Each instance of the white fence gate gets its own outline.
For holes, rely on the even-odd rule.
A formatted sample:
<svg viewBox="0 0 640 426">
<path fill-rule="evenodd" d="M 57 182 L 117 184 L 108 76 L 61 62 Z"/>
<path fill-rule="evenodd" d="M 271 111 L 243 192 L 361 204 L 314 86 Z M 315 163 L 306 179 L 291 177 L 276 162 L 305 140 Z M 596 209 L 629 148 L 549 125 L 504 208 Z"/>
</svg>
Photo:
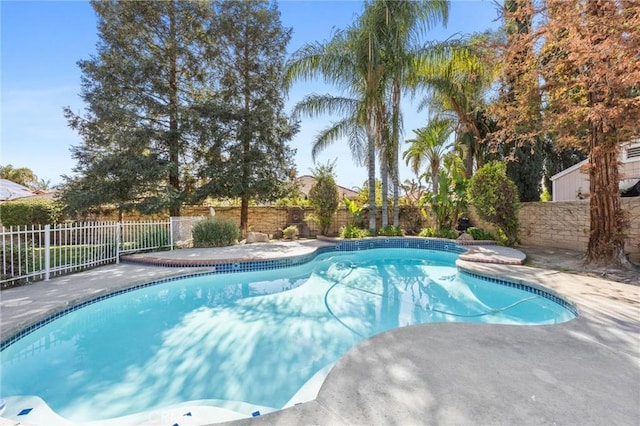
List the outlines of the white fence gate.
<svg viewBox="0 0 640 426">
<path fill-rule="evenodd" d="M 49 280 L 51 276 L 60 275 L 105 264 L 118 262 L 121 255 L 135 252 L 168 249 L 172 250 L 177 241 L 184 246 L 189 243 L 192 226 L 202 218 L 184 217 L 176 217 L 165 221 L 119 222 L 93 222 L 22 226 L 3 228 L 0 235 L 0 254 L 2 258 L 2 267 L 0 279 L 0 286 L 5 287 L 17 282 L 26 282 L 44 279 Z"/>
</svg>

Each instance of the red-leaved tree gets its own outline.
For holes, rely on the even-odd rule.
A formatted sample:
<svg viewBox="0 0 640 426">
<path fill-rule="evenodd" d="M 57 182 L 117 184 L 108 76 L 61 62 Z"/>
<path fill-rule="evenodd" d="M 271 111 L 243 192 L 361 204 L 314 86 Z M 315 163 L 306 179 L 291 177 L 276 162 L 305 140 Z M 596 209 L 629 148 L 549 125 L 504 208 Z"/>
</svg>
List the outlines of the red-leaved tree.
<svg viewBox="0 0 640 426">
<path fill-rule="evenodd" d="M 636 0 L 517 0 L 519 7 L 505 10 L 505 20 L 534 23 L 529 32 L 515 35 L 511 38 L 505 52 L 505 75 L 527 75 L 531 70 L 516 69 L 522 66 L 522 61 L 508 61 L 509 57 L 526 51 L 533 52 L 536 60 L 526 62 L 537 69 L 538 83 L 513 87 L 514 95 L 507 104 L 501 105 L 499 119 L 502 127 L 516 132 L 523 127 L 521 121 L 531 119 L 531 99 L 542 99 L 539 131 L 551 132 L 560 145 L 581 148 L 589 153 L 588 168 L 590 180 L 590 234 L 586 258 L 587 262 L 628 265 L 624 250 L 626 230 L 629 226 L 627 216 L 621 205 L 619 189 L 620 174 L 618 166 L 622 144 L 640 136 L 640 3 Z"/>
</svg>

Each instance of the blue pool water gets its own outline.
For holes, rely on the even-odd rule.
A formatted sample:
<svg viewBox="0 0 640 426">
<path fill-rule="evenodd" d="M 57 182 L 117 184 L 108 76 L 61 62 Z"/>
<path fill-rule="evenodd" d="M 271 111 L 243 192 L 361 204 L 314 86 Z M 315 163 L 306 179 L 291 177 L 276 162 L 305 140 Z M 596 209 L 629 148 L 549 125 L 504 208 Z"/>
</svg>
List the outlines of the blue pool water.
<svg viewBox="0 0 640 426">
<path fill-rule="evenodd" d="M 297 402 L 293 395 L 319 371 L 323 374 L 348 350 L 362 340 L 390 329 L 420 323 L 457 321 L 531 325 L 560 323 L 574 318 L 573 312 L 544 296 L 459 273 L 454 265 L 457 255 L 438 251 L 410 249 L 377 249 L 357 252 L 338 252 L 320 255 L 305 265 L 278 270 L 192 277 L 168 282 L 122 294 L 74 311 L 40 328 L 5 348 L 0 354 L 2 397 L 17 395 L 37 395 L 58 414 L 74 421 L 91 421 L 127 415 L 187 401 L 217 400 L 221 407 L 240 401 L 250 408 L 275 409 Z"/>
</svg>

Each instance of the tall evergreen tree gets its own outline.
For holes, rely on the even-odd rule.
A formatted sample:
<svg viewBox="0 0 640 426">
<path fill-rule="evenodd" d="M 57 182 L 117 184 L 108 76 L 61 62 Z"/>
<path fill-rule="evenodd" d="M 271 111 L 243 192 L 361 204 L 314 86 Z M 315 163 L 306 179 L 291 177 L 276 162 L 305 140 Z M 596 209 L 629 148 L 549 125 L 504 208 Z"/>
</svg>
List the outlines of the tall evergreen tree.
<svg viewBox="0 0 640 426">
<path fill-rule="evenodd" d="M 219 42 L 223 47 L 219 98 L 225 109 L 220 128 L 211 141 L 209 157 L 211 161 L 217 154 L 219 160 L 203 170 L 200 176 L 205 182 L 201 194 L 214 193 L 221 196 L 241 198 L 241 230 L 247 231 L 249 201 L 253 199 L 260 201 L 274 200 L 283 196 L 284 184 L 288 179 L 288 172 L 292 166 L 294 151 L 289 148 L 287 142 L 297 133 L 297 127 L 284 113 L 284 97 L 283 72 L 287 45 L 291 36 L 291 30 L 283 28 L 276 4 L 265 1 L 225 1 L 220 4 L 220 21 Z"/>
<path fill-rule="evenodd" d="M 65 114 L 71 127 L 79 132 L 83 140 L 81 145 L 73 149 L 73 156 L 78 162 L 73 177 L 65 177 L 66 185 L 63 198 L 76 201 L 78 205 L 114 203 L 121 209 L 141 208 L 148 211 L 160 211 L 168 209 L 171 215 L 179 215 L 181 203 L 186 199 L 193 185 L 187 185 L 192 178 L 186 164 L 192 157 L 192 149 L 207 138 L 208 129 L 202 125 L 197 105 L 210 96 L 216 75 L 216 43 L 204 35 L 216 24 L 212 3 L 174 1 L 159 2 L 91 1 L 97 15 L 99 39 L 96 56 L 78 63 L 82 73 L 82 98 L 86 105 L 86 113 L 79 116 L 66 107 Z"/>
<path fill-rule="evenodd" d="M 538 84 L 537 73 L 532 64 L 535 59 L 532 46 L 520 45 L 520 49 L 511 49 L 510 60 L 518 65 L 512 64 L 505 68 L 504 79 L 504 92 L 505 102 L 514 102 L 516 88 L 525 85 L 530 86 L 529 111 L 530 122 L 523 121 L 522 126 L 513 133 L 507 133 L 506 143 L 502 146 L 503 154 L 507 160 L 507 175 L 517 186 L 520 200 L 524 202 L 531 201 L 539 201 L 540 197 L 544 162 L 544 153 L 542 140 L 543 136 L 535 134 L 535 128 L 540 122 L 540 110 L 542 101 L 537 88 Z M 504 4 L 507 43 L 518 43 L 521 37 L 526 37 L 532 30 L 532 0 L 506 0 Z"/>
</svg>

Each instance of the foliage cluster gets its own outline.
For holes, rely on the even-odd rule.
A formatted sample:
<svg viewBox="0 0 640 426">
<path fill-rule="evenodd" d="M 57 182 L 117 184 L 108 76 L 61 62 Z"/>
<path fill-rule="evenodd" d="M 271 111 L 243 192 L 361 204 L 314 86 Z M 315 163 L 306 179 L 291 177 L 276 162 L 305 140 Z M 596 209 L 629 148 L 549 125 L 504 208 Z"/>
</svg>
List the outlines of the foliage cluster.
<svg viewBox="0 0 640 426">
<path fill-rule="evenodd" d="M 454 229 L 457 223 L 467 206 L 467 191 L 468 181 L 464 175 L 464 168 L 461 159 L 453 155 L 449 155 L 444 158 L 445 168 L 439 171 L 439 175 L 438 192 L 427 191 L 424 196 L 421 202 L 423 206 L 428 205 L 435 219 L 436 224 L 436 228 Z"/>
<path fill-rule="evenodd" d="M 0 211 L 0 222 L 5 226 L 19 226 L 35 224 L 45 225 L 58 223 L 62 216 L 62 209 L 59 204 L 51 200 L 37 198 L 29 200 L 19 200 L 4 202 Z"/>
<path fill-rule="evenodd" d="M 351 200 L 345 197 L 344 196 L 343 201 L 350 215 L 350 225 L 356 226 L 362 228 L 364 227 L 365 223 L 365 219 L 364 214 L 365 210 L 364 206 L 359 204 L 358 200 Z"/>
<path fill-rule="evenodd" d="M 404 230 L 398 226 L 388 225 L 378 229 L 378 235 L 381 236 L 404 236 Z"/>
<path fill-rule="evenodd" d="M 194 247 L 216 247 L 227 246 L 235 244 L 240 237 L 240 231 L 237 225 L 234 221 L 217 218 L 209 218 L 199 222 L 193 227 L 192 234 Z"/>
<path fill-rule="evenodd" d="M 285 197 L 277 200 L 273 205 L 277 207 L 286 207 L 295 206 L 306 207 L 310 207 L 310 203 L 308 199 L 306 199 L 299 197 Z"/>
<path fill-rule="evenodd" d="M 287 226 L 289 227 L 284 228 L 282 232 L 285 239 L 293 240 L 297 238 L 299 233 L 298 227 L 294 225 Z"/>
<path fill-rule="evenodd" d="M 339 201 L 339 192 L 335 181 L 334 174 L 335 162 L 324 165 L 320 165 L 313 170 L 313 175 L 315 182 L 309 192 L 309 196 L 310 204 L 314 211 L 314 217 L 318 222 L 320 226 L 320 233 L 325 236 L 330 226 L 333 215 L 337 212 Z"/>
<path fill-rule="evenodd" d="M 419 236 L 422 237 L 441 238 L 452 239 L 456 239 L 458 236 L 457 232 L 453 230 L 445 228 L 438 228 L 428 227 L 430 228 L 425 228 L 420 231 Z"/>
<path fill-rule="evenodd" d="M 482 228 L 474 227 L 469 227 L 471 228 L 467 228 L 465 232 L 473 237 L 474 240 L 496 240 L 496 237 L 491 233 L 487 231 Z"/>
<path fill-rule="evenodd" d="M 24 167 L 15 168 L 10 163 L 4 166 L 0 165 L 0 179 L 6 179 L 18 184 L 22 185 L 32 190 L 48 190 L 50 187 L 50 182 L 38 178 L 34 172 L 31 169 Z"/>
<path fill-rule="evenodd" d="M 372 235 L 368 229 L 363 229 L 351 224 L 346 225 L 341 227 L 339 231 L 339 236 L 342 238 L 353 239 L 360 238 L 364 238 Z"/>
<path fill-rule="evenodd" d="M 519 227 L 518 218 L 519 201 L 517 187 L 506 175 L 506 167 L 504 163 L 493 162 L 484 165 L 471 179 L 468 193 L 471 201 L 478 211 L 480 218 L 489 222 L 496 226 L 501 242 L 506 245 L 513 246 L 518 242 L 518 231 Z"/>
<path fill-rule="evenodd" d="M 410 235 L 414 235 L 418 234 L 423 227 L 424 216 L 422 211 L 419 206 L 406 204 L 400 206 L 400 218 L 404 224 L 406 233 Z"/>
</svg>

